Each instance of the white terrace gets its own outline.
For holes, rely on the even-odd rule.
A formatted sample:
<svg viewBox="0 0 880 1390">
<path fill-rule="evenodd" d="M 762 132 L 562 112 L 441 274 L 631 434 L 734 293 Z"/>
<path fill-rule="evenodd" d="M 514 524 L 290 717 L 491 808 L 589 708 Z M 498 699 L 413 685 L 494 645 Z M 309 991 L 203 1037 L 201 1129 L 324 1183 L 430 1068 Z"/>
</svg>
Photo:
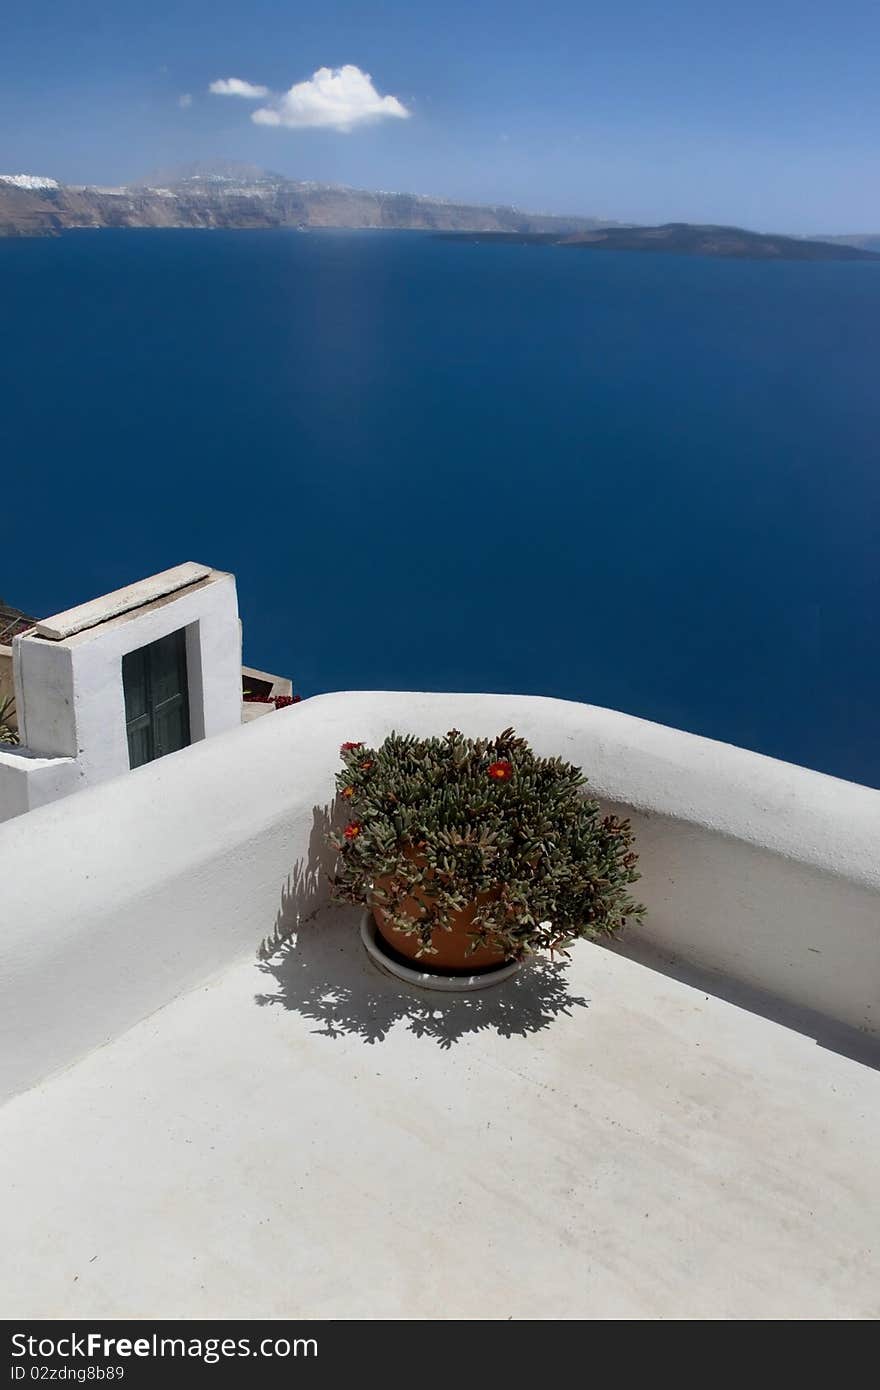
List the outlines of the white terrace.
<svg viewBox="0 0 880 1390">
<path fill-rule="evenodd" d="M 876 1156 L 880 1148 L 880 862 L 880 793 L 598 708 L 537 698 L 366 693 L 324 696 L 208 740 L 0 826 L 3 893 L 0 937 L 2 1305 L 6 1316 L 542 1318 L 871 1318 L 880 1312 Z M 541 751 L 581 763 L 602 801 L 630 810 L 638 832 L 649 920 L 614 951 L 582 943 L 569 962 L 532 966 L 498 989 L 454 998 L 423 993 L 379 973 L 362 952 L 355 913 L 326 906 L 324 841 L 341 741 L 377 741 L 393 728 L 422 733 L 491 734 L 511 724 Z M 283 942 L 267 961 L 255 958 L 264 937 Z"/>
</svg>

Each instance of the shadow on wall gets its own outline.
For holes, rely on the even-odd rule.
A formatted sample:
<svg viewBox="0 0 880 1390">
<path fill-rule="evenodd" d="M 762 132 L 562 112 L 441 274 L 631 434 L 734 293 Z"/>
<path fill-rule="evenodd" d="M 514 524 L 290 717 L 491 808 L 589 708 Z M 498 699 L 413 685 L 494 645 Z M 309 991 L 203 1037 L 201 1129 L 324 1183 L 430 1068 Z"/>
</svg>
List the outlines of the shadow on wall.
<svg viewBox="0 0 880 1390">
<path fill-rule="evenodd" d="M 265 961 L 296 936 L 302 926 L 330 901 L 330 882 L 334 869 L 335 853 L 328 841 L 330 831 L 341 829 L 344 819 L 337 800 L 331 805 L 313 806 L 313 818 L 306 857 L 297 861 L 286 883 L 272 933 L 262 941 L 257 953 L 259 959 Z"/>
<path fill-rule="evenodd" d="M 587 999 L 569 993 L 565 963 L 534 960 L 508 981 L 487 990 L 451 996 L 424 991 L 387 976 L 368 960 L 360 939 L 359 927 L 362 909 L 347 905 L 329 906 L 334 854 L 325 837 L 336 822 L 336 808 L 315 807 L 307 857 L 297 863 L 287 882 L 273 932 L 259 947 L 260 968 L 275 987 L 255 999 L 260 1006 L 280 1005 L 319 1025 L 314 1031 L 331 1038 L 354 1035 L 369 1043 L 381 1042 L 398 1022 L 405 1022 L 414 1036 L 433 1040 L 446 1049 L 466 1035 L 492 1029 L 502 1037 L 525 1036 L 549 1027 L 560 1014 L 569 1015 L 575 1007 L 587 1007 Z M 323 908 L 320 923 L 313 918 Z"/>
<path fill-rule="evenodd" d="M 451 996 L 422 991 L 383 974 L 366 958 L 359 937 L 360 909 L 337 905 L 330 909 L 330 881 L 336 856 L 326 840 L 331 828 L 340 828 L 345 818 L 338 804 L 314 807 L 307 856 L 298 862 L 287 881 L 272 934 L 263 941 L 258 953 L 264 973 L 276 983 L 272 992 L 256 996 L 260 1005 L 279 1004 L 322 1026 L 316 1030 L 331 1038 L 354 1034 L 369 1042 L 381 1041 L 398 1021 L 406 1020 L 413 1034 L 428 1037 L 447 1047 L 467 1034 L 491 1028 L 502 1036 L 527 1035 L 549 1026 L 558 1015 L 587 1005 L 586 999 L 568 993 L 565 963 L 536 958 L 511 980 L 487 991 Z M 814 1038 L 818 1045 L 866 1065 L 880 1069 L 880 1042 L 851 1028 L 662 951 L 638 935 L 627 933 L 619 941 L 605 945 L 651 970 Z M 323 908 L 319 925 L 313 920 Z"/>
<path fill-rule="evenodd" d="M 657 973 L 679 981 L 709 996 L 719 998 L 737 1007 L 811 1038 L 822 1048 L 880 1071 L 880 1039 L 867 1035 L 848 1025 L 825 1017 L 814 1010 L 789 1003 L 759 989 L 664 952 L 643 939 L 625 933 L 619 940 L 603 943 L 603 948 L 622 955 Z"/>
</svg>

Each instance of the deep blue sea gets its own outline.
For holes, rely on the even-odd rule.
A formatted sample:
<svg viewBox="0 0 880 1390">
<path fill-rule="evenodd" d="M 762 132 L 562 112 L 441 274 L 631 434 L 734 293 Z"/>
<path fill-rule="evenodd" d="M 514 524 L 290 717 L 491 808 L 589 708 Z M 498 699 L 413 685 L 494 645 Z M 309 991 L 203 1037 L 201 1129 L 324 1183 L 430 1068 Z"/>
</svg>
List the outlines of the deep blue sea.
<svg viewBox="0 0 880 1390">
<path fill-rule="evenodd" d="M 345 687 L 532 692 L 607 705 L 869 784 L 880 785 L 880 583 L 880 263 L 754 263 L 444 240 L 420 233 L 92 231 L 50 240 L 0 241 L 0 410 L 4 522 L 0 547 L 0 596 L 43 616 L 189 558 L 237 573 L 248 663 L 292 676 L 303 696 Z"/>
</svg>

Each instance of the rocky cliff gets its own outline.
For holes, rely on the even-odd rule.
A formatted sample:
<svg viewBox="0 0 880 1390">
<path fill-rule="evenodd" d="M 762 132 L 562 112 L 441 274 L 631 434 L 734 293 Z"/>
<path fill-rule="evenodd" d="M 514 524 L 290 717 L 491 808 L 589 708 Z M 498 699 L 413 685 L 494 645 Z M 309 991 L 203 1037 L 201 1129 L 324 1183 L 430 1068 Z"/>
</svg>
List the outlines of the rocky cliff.
<svg viewBox="0 0 880 1390">
<path fill-rule="evenodd" d="M 293 180 L 252 166 L 225 163 L 219 166 L 192 165 L 158 173 L 142 183 L 113 187 L 63 185 L 50 178 L 27 174 L 0 175 L 0 236 L 51 236 L 73 228 L 346 228 L 411 229 L 606 249 L 672 252 L 680 254 L 769 259 L 877 259 L 878 237 L 836 237 L 821 241 L 756 233 L 737 228 L 680 223 L 641 227 L 582 217 L 564 217 L 527 213 L 509 206 L 472 206 L 413 194 L 369 191 Z"/>
<path fill-rule="evenodd" d="M 245 177 L 194 174 L 166 184 L 152 183 L 114 188 L 67 186 L 21 174 L 14 183 L 0 175 L 0 236 L 54 235 L 71 228 L 134 227 L 258 228 L 265 227 L 316 227 L 412 229 L 463 231 L 548 232 L 562 235 L 606 225 L 597 219 L 554 217 L 524 213 L 511 207 L 469 206 L 411 194 L 375 192 L 301 182 L 255 171 Z"/>
</svg>

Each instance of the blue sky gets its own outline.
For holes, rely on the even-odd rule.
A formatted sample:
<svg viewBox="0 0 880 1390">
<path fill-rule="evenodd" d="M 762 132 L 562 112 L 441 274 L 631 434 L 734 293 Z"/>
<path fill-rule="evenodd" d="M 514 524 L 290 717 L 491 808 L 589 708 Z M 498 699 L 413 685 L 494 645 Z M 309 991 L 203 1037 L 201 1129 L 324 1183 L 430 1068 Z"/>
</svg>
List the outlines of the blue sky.
<svg viewBox="0 0 880 1390">
<path fill-rule="evenodd" d="M 698 0 L 541 0 L 443 0 L 430 6 L 417 0 L 323 0 L 307 4 L 279 0 L 20 0 L 6 9 L 0 50 L 0 171 L 48 174 L 66 181 L 116 183 L 170 163 L 222 157 L 252 161 L 295 177 L 643 221 L 678 220 L 731 222 L 766 230 L 803 232 L 880 230 L 880 6 L 872 0 L 742 0 L 734 7 Z M 321 69 L 344 65 L 371 75 L 377 98 L 393 97 L 408 117 L 384 108 L 347 129 L 288 123 L 283 94 Z M 210 83 L 233 77 L 269 90 L 265 100 L 211 94 Z"/>
</svg>

